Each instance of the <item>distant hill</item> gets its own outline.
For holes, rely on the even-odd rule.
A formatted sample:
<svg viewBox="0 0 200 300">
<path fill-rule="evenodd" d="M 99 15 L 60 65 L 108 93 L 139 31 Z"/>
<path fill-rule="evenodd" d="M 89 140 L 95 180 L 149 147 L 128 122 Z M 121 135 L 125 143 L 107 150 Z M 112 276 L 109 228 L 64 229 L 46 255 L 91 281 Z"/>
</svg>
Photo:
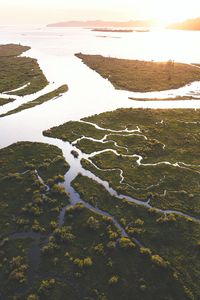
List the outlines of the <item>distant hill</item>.
<svg viewBox="0 0 200 300">
<path fill-rule="evenodd" d="M 95 20 L 93 21 L 72 21 L 60 22 L 46 25 L 48 26 L 46 27 L 148 27 L 153 25 L 154 23 L 153 21 L 149 20 L 134 20 L 136 21 L 131 20 L 126 22 L 119 22 L 107 21 Z"/>
<path fill-rule="evenodd" d="M 168 26 L 169 29 L 186 30 L 198 30 L 196 31 L 200 30 L 200 18 L 195 18 L 197 19 L 190 19 L 183 22 L 179 23 L 172 24 Z"/>
</svg>

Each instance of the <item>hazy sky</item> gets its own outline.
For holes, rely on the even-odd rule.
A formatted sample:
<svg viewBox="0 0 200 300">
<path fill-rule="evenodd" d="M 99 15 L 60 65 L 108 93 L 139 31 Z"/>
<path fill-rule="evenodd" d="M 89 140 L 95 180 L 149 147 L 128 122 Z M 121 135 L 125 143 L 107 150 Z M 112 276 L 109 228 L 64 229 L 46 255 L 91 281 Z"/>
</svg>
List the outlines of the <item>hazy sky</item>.
<svg viewBox="0 0 200 300">
<path fill-rule="evenodd" d="M 200 17 L 200 0 L 0 0 L 0 24 L 12 24 L 27 23 L 31 24 L 36 23 L 45 24 L 50 22 L 54 22 L 67 20 L 78 19 L 85 20 L 89 19 L 118 20 L 143 19 L 159 18 L 164 21 L 179 21 L 187 18 Z"/>
</svg>

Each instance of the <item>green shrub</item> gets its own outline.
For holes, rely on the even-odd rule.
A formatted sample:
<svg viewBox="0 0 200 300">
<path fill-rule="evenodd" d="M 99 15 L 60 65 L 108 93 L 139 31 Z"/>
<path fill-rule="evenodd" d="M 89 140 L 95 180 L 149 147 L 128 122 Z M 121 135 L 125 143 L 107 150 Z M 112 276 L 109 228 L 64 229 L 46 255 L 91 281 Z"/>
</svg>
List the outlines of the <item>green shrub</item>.
<svg viewBox="0 0 200 300">
<path fill-rule="evenodd" d="M 101 244 L 97 244 L 94 248 L 95 252 L 99 254 L 104 254 L 104 248 L 103 244 L 99 243 Z"/>
<path fill-rule="evenodd" d="M 126 237 L 122 237 L 119 241 L 119 244 L 120 248 L 125 249 L 135 248 L 136 247 L 135 243 L 133 243 L 130 239 Z"/>
<path fill-rule="evenodd" d="M 158 255 L 154 255 L 151 257 L 151 261 L 156 265 L 163 268 L 167 268 L 169 266 L 169 262 L 165 261 L 163 258 Z"/>
<path fill-rule="evenodd" d="M 52 279 L 43 280 L 40 285 L 39 289 L 39 293 L 46 295 L 49 295 L 51 289 L 55 286 L 56 282 L 56 280 L 52 278 Z"/>
<path fill-rule="evenodd" d="M 77 258 L 73 260 L 73 263 L 79 267 L 79 268 L 90 267 L 92 266 L 93 262 L 91 258 L 89 257 L 87 257 L 83 259 Z"/>
<path fill-rule="evenodd" d="M 90 217 L 89 217 L 87 221 L 87 225 L 90 229 L 95 230 L 97 230 L 100 226 L 99 221 L 97 220 L 92 216 Z"/>
<path fill-rule="evenodd" d="M 39 300 L 39 297 L 35 294 L 30 294 L 27 298 L 27 300 Z"/>
<path fill-rule="evenodd" d="M 142 255 L 149 256 L 151 257 L 152 253 L 150 249 L 148 248 L 141 247 L 140 250 L 140 252 Z"/>
<path fill-rule="evenodd" d="M 115 275 L 116 276 L 112 276 L 109 280 L 109 285 L 116 285 L 119 281 L 119 277 Z"/>
</svg>

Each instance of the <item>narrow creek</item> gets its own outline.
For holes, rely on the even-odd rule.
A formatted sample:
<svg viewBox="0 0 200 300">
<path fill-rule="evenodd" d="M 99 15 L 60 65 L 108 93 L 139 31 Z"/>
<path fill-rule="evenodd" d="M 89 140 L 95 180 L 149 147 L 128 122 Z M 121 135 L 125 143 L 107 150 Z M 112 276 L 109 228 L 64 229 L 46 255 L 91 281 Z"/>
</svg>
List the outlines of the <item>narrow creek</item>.
<svg viewBox="0 0 200 300">
<path fill-rule="evenodd" d="M 114 189 L 110 187 L 108 182 L 101 179 L 97 176 L 91 172 L 83 168 L 81 164 L 81 160 L 84 159 L 89 160 L 90 163 L 89 157 L 93 156 L 96 152 L 89 155 L 85 154 L 81 151 L 73 144 L 56 139 L 52 138 L 44 137 L 43 141 L 46 143 L 57 146 L 61 149 L 66 160 L 70 165 L 70 169 L 65 175 L 65 181 L 63 185 L 68 193 L 70 197 L 71 205 L 74 205 L 81 202 L 90 209 L 105 216 L 110 216 L 117 227 L 117 228 L 121 230 L 122 234 L 127 235 L 122 227 L 112 216 L 105 212 L 95 207 L 95 208 L 83 200 L 80 196 L 74 189 L 71 184 L 73 180 L 77 177 L 78 174 L 82 174 L 82 175 L 92 179 L 103 186 L 110 194 L 110 195 L 114 196 L 119 199 L 124 199 L 135 204 L 139 206 L 145 207 L 148 209 L 154 208 L 157 212 L 165 214 L 173 213 L 182 217 L 190 218 L 192 220 L 200 224 L 200 219 L 196 217 L 187 214 L 180 211 L 172 210 L 165 210 L 154 207 L 150 204 L 150 200 L 143 201 L 136 199 L 132 197 L 117 193 Z M 60 224 L 63 224 L 64 220 L 64 208 L 59 217 Z M 74 157 L 71 153 L 72 149 L 79 153 L 78 158 L 74 158 Z M 141 163 L 142 157 L 140 157 L 138 163 L 142 164 Z M 118 154 L 115 150 L 111 149 L 107 149 L 110 151 L 114 151 Z M 135 157 L 135 155 L 130 155 L 130 157 Z M 162 162 L 164 163 L 171 164 L 168 162 Z M 103 150 L 97 153 L 104 152 Z M 180 165 L 174 164 L 178 167 Z"/>
<path fill-rule="evenodd" d="M 104 49 L 89 32 L 79 30 L 73 33 L 76 37 L 75 41 L 71 41 L 71 31 L 66 31 L 62 41 L 59 37 L 61 43 L 57 43 L 57 32 L 53 33 L 47 28 L 43 28 L 44 36 L 40 36 L 41 31 L 32 31 L 24 33 L 19 37 L 16 33 L 12 34 L 8 29 L 3 29 L 2 34 L 2 38 L 5 43 L 12 41 L 30 45 L 34 48 L 25 54 L 31 57 L 37 58 L 42 69 L 47 76 L 49 85 L 42 90 L 34 94 L 22 97 L 6 94 L 0 94 L 0 97 L 7 99 L 12 97 L 16 100 L 5 105 L 0 108 L 0 114 L 5 113 L 44 94 L 52 91 L 62 84 L 69 83 L 69 91 L 57 101 L 50 101 L 44 104 L 11 116 L 0 118 L 1 133 L 0 140 L 1 147 L 5 147 L 15 142 L 25 140 L 35 142 L 42 142 L 54 145 L 61 149 L 66 160 L 70 164 L 70 169 L 65 175 L 65 179 L 64 186 L 70 197 L 70 204 L 66 204 L 59 213 L 58 220 L 59 227 L 64 225 L 66 208 L 74 205 L 80 202 L 86 207 L 95 213 L 105 216 L 110 217 L 117 229 L 121 231 L 121 236 L 128 237 L 127 232 L 114 216 L 110 215 L 109 213 L 91 205 L 82 199 L 79 194 L 75 191 L 71 184 L 79 173 L 94 180 L 100 184 L 113 196 L 134 203 L 147 209 L 153 208 L 150 200 L 146 201 L 141 201 L 122 194 L 119 195 L 114 189 L 110 187 L 107 181 L 102 180 L 91 172 L 83 168 L 81 164 L 81 159 L 85 159 L 91 162 L 90 158 L 100 152 L 95 152 L 89 155 L 83 153 L 73 144 L 56 139 L 45 137 L 41 135 L 42 131 L 70 120 L 79 120 L 87 115 L 114 110 L 121 107 L 148 108 L 200 108 L 200 82 L 195 82 L 179 89 L 160 92 L 138 93 L 134 93 L 126 91 L 115 90 L 109 82 L 81 63 L 82 62 L 74 57 L 74 53 L 81 51 L 84 53 L 88 53 L 88 45 L 93 45 L 92 50 L 95 54 L 100 52 L 102 55 L 107 56 L 107 51 L 110 56 L 118 57 L 119 53 L 114 51 L 121 49 L 116 45 L 113 39 L 108 51 L 107 41 Z M 11 234 L 10 239 L 25 238 L 32 238 L 32 242 L 28 255 L 28 262 L 29 266 L 28 277 L 27 289 L 19 292 L 23 293 L 32 287 L 40 261 L 40 251 L 42 246 L 48 242 L 48 236 L 44 236 L 38 233 L 30 232 Z M 191 96 L 196 97 L 192 100 L 170 101 L 140 101 L 128 100 L 128 96 L 139 99 L 148 98 L 174 98 L 177 96 Z M 131 38 L 124 47 L 126 40 L 122 39 L 123 46 L 120 51 L 124 56 L 124 51 L 130 50 L 130 58 L 134 52 L 137 44 Z M 164 214 L 173 213 L 180 216 L 190 218 L 195 222 L 200 223 L 199 219 L 185 214 L 180 211 L 166 210 L 156 209 L 157 211 Z M 121 131 L 105 129 L 112 134 L 131 134 L 140 135 L 140 130 L 129 131 L 127 128 Z M 89 43 L 85 43 L 80 44 L 83 34 L 89 35 Z M 146 47 L 147 57 L 140 57 L 145 60 L 154 58 L 149 55 L 149 47 Z M 133 155 L 130 157 L 136 157 L 138 165 L 142 163 L 142 157 Z M 79 155 L 76 159 L 70 152 L 75 149 Z M 150 44 L 153 45 L 161 41 L 156 35 L 155 42 Z M 132 239 L 140 248 L 142 245 L 138 240 Z M 38 173 L 36 173 L 40 181 L 45 185 L 43 180 Z M 93 124 L 97 130 L 106 130 L 98 126 Z M 123 171 L 121 174 L 121 184 L 123 181 Z M 105 138 L 98 142 L 105 143 Z M 111 149 L 107 149 L 115 152 L 118 155 L 117 151 Z M 15 90 L 16 91 L 25 87 L 23 86 Z M 132 50 L 129 45 L 134 45 Z M 194 42 L 198 40 L 195 36 Z M 193 61 L 198 61 L 194 57 Z M 176 167 L 181 167 L 178 163 Z M 179 51 L 180 54 L 184 51 Z M 192 47 L 196 49 L 199 47 Z M 137 53 L 140 54 L 141 50 Z"/>
<path fill-rule="evenodd" d="M 110 149 L 94 152 L 90 154 L 86 154 L 76 147 L 76 143 L 79 139 L 71 144 L 55 138 L 51 138 L 43 136 L 42 138 L 42 142 L 56 146 L 61 149 L 65 160 L 70 164 L 70 168 L 65 175 L 65 180 L 62 184 L 69 196 L 70 205 L 67 203 L 60 212 L 58 218 L 58 227 L 64 226 L 66 209 L 79 203 L 83 203 L 84 206 L 93 212 L 102 216 L 109 217 L 120 232 L 122 237 L 126 237 L 131 239 L 138 247 L 145 247 L 142 243 L 135 238 L 130 238 L 125 229 L 116 218 L 109 213 L 91 205 L 86 201 L 82 199 L 72 186 L 72 181 L 80 174 L 92 179 L 104 187 L 108 191 L 110 195 L 114 196 L 119 199 L 126 199 L 127 201 L 146 208 L 149 209 L 153 208 L 158 212 L 165 215 L 171 213 L 172 213 L 185 218 L 189 218 L 200 225 L 200 219 L 197 218 L 176 210 L 164 210 L 154 207 L 150 203 L 150 199 L 143 201 L 122 194 L 118 194 L 114 189 L 110 187 L 108 182 L 100 178 L 91 172 L 83 168 L 80 160 L 85 159 L 90 162 L 92 161 L 89 159 L 99 153 L 102 153 L 106 151 L 111 151 L 118 155 L 120 154 L 116 150 Z M 23 232 L 21 233 L 15 233 L 10 236 L 11 239 L 24 238 L 32 238 L 32 243 L 28 255 L 28 260 L 29 268 L 27 276 L 28 280 L 26 287 L 18 291 L 23 294 L 30 290 L 33 284 L 40 261 L 40 257 L 41 247 L 48 243 L 49 234 L 46 236 L 39 233 L 29 232 Z M 140 134 L 139 126 L 136 130 L 128 130 L 126 129 L 117 131 L 109 129 L 104 129 L 92 123 L 97 129 L 109 131 L 114 134 Z M 136 162 L 140 165 L 143 158 L 137 155 L 123 155 L 121 156 L 135 157 L 137 158 Z M 35 173 L 42 184 L 49 190 L 49 188 L 35 169 Z M 72 150 L 78 151 L 78 157 L 76 158 L 71 154 Z M 121 183 L 123 179 L 123 171 L 121 171 Z M 97 141 L 105 143 L 104 138 Z M 182 168 L 177 162 L 174 166 Z M 168 162 L 158 162 L 160 163 L 171 164 Z M 98 169 L 98 168 L 94 163 L 93 165 Z M 120 169 L 112 169 L 115 170 L 120 170 Z M 116 143 L 115 146 L 119 146 Z M 103 171 L 109 171 L 108 169 Z"/>
</svg>

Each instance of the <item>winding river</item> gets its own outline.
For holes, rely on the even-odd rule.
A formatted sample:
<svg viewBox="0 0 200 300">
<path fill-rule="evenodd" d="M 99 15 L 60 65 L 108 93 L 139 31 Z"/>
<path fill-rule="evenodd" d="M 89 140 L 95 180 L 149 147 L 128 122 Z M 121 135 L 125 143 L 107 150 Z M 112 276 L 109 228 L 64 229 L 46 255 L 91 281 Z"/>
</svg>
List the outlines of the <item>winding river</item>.
<svg viewBox="0 0 200 300">
<path fill-rule="evenodd" d="M 159 61 L 172 59 L 179 62 L 200 63 L 199 49 L 200 45 L 200 32 L 180 32 L 167 30 L 163 31 L 156 30 L 146 33 L 133 32 L 127 35 L 121 33 L 119 38 L 98 39 L 94 33 L 86 29 L 68 28 L 48 28 L 44 26 L 33 26 L 29 28 L 7 26 L 9 27 L 0 28 L 1 43 L 19 43 L 31 46 L 31 50 L 23 54 L 37 59 L 49 82 L 48 86 L 33 95 L 23 97 L 13 96 L 16 100 L 13 102 L 0 107 L 0 114 L 7 112 L 46 93 L 51 91 L 63 84 L 68 84 L 69 91 L 57 99 L 43 104 L 16 114 L 0 118 L 0 148 L 5 147 L 17 141 L 30 141 L 47 143 L 59 147 L 70 166 L 70 170 L 66 173 L 64 185 L 70 196 L 71 205 L 81 202 L 92 211 L 111 218 L 116 227 L 121 231 L 122 236 L 128 237 L 126 231 L 116 219 L 108 213 L 85 202 L 70 184 L 79 173 L 92 179 L 104 186 L 109 193 L 121 199 L 125 198 L 129 201 L 147 208 L 152 208 L 150 201 L 142 201 L 123 195 L 119 195 L 114 189 L 110 188 L 109 184 L 82 167 L 80 162 L 82 158 L 89 160 L 96 152 L 87 156 L 76 148 L 76 143 L 71 144 L 57 139 L 43 137 L 42 132 L 51 127 L 59 125 L 70 120 L 79 120 L 84 117 L 94 114 L 113 110 L 124 107 L 143 108 L 200 108 L 200 100 L 168 101 L 143 101 L 129 100 L 129 96 L 138 99 L 147 98 L 175 98 L 177 95 L 200 98 L 200 83 L 196 82 L 176 90 L 147 93 L 137 93 L 115 90 L 108 80 L 104 79 L 86 66 L 74 56 L 74 53 L 81 52 L 91 54 L 99 54 L 116 57 Z M 33 237 L 33 243 L 29 255 L 35 258 L 28 264 L 37 266 L 39 259 L 39 241 L 41 237 L 32 233 L 17 233 L 11 238 L 26 237 Z M 164 214 L 171 213 L 190 218 L 195 222 L 200 223 L 199 219 L 185 214 L 179 211 L 157 209 L 157 211 Z M 66 207 L 61 210 L 58 218 L 59 226 L 63 226 Z M 141 134 L 139 128 L 133 132 L 125 130 L 118 132 L 110 130 L 111 133 Z M 70 151 L 75 150 L 79 153 L 79 158 L 74 158 Z M 7 98 L 11 96 L 7 93 L 0 94 L 0 97 Z M 142 164 L 142 157 L 137 156 L 137 163 Z M 115 37 L 115 33 L 109 33 L 109 37 Z M 142 246 L 139 241 L 134 240 L 138 246 Z M 176 167 L 185 167 L 177 162 Z M 123 183 L 123 171 L 120 178 Z M 117 151 L 109 149 L 117 155 Z M 105 143 L 105 137 L 100 142 Z M 193 56 L 188 57 L 188 53 Z"/>
</svg>

